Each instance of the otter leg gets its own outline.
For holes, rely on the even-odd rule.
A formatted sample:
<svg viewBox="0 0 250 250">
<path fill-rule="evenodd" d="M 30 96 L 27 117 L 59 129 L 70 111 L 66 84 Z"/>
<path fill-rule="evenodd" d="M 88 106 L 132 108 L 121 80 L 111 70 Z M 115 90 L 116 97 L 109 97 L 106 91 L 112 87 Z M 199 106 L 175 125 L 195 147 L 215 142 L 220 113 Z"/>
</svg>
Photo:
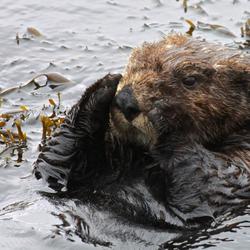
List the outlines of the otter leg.
<svg viewBox="0 0 250 250">
<path fill-rule="evenodd" d="M 109 108 L 115 94 L 118 83 L 121 77 L 119 74 L 115 75 L 108 74 L 87 89 L 76 105 L 74 105 L 66 117 L 64 122 L 61 126 L 46 143 L 38 157 L 34 165 L 34 170 L 36 178 L 42 178 L 46 180 L 51 188 L 58 191 L 65 187 L 69 190 L 73 190 L 80 186 L 82 186 L 90 181 L 94 175 L 98 174 L 98 170 L 105 167 L 106 162 L 105 157 L 105 134 L 109 124 Z"/>
</svg>

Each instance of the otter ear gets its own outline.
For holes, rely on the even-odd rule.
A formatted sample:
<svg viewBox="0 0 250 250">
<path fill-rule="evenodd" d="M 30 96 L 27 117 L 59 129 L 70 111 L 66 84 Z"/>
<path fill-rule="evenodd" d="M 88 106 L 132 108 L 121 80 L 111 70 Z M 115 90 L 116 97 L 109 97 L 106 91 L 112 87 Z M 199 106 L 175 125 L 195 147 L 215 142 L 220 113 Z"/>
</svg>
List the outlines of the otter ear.
<svg viewBox="0 0 250 250">
<path fill-rule="evenodd" d="M 243 89 L 245 91 L 250 94 L 250 69 L 249 64 L 246 63 L 248 62 L 242 62 L 229 60 L 225 62 L 216 66 L 216 70 L 218 74 L 222 76 L 224 80 L 228 81 L 235 87 Z"/>
<path fill-rule="evenodd" d="M 239 87 L 239 88 L 245 90 L 249 97 L 250 95 L 250 68 L 248 69 L 237 69 L 237 68 L 232 70 L 230 75 L 231 75 L 232 82 L 234 86 Z"/>
</svg>

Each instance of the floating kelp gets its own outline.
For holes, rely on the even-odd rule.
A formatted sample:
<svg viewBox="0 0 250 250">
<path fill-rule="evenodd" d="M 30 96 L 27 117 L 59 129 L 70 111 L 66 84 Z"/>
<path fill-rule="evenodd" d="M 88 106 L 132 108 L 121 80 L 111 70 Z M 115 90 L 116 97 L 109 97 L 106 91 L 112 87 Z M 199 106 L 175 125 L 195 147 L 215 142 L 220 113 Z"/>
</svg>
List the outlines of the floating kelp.
<svg viewBox="0 0 250 250">
<path fill-rule="evenodd" d="M 44 143 L 46 140 L 47 136 L 50 136 L 51 134 L 51 128 L 54 124 L 52 119 L 44 115 L 41 115 L 40 119 L 42 124 L 42 142 Z"/>
<path fill-rule="evenodd" d="M 20 34 L 16 33 L 16 42 L 18 46 L 20 44 L 20 40 L 19 35 Z"/>
<path fill-rule="evenodd" d="M 17 121 L 14 121 L 17 131 L 17 133 L 13 132 L 8 128 L 5 129 L 1 128 L 0 131 L 0 143 L 4 146 L 1 150 L 1 146 L 0 149 L 0 157 L 2 160 L 5 159 L 5 166 L 7 166 L 10 161 L 13 157 L 17 156 L 17 159 L 15 160 L 17 163 L 21 163 L 23 161 L 22 156 L 23 158 L 23 152 L 27 147 L 27 136 L 25 132 L 23 132 L 21 125 L 21 121 L 19 120 L 15 120 Z M 4 127 L 8 124 L 5 121 L 5 125 Z"/>
<path fill-rule="evenodd" d="M 64 119 L 65 111 L 64 112 L 60 111 L 60 101 L 61 97 L 59 92 L 58 95 L 58 106 L 55 101 L 51 98 L 48 100 L 50 104 L 52 107 L 52 114 L 50 115 L 41 114 L 40 116 L 40 120 L 42 124 L 42 143 L 43 145 L 46 141 L 47 137 L 51 136 L 51 133 L 63 123 Z"/>
<path fill-rule="evenodd" d="M 202 30 L 214 31 L 219 34 L 228 36 L 229 37 L 236 37 L 236 35 L 227 28 L 221 25 L 215 24 L 206 23 L 199 21 L 197 23 L 197 29 Z"/>
<path fill-rule="evenodd" d="M 194 31 L 196 27 L 192 21 L 187 19 L 185 21 L 190 25 L 189 30 L 185 33 L 187 34 L 191 36 L 192 36 L 193 32 Z"/>
<path fill-rule="evenodd" d="M 202 16 L 206 16 L 209 14 L 199 5 L 201 4 L 196 4 L 192 5 L 188 7 L 190 11 L 191 10 L 195 11 L 195 13 L 201 15 Z"/>
<path fill-rule="evenodd" d="M 246 37 L 250 39 L 250 19 L 247 19 L 247 20 L 243 26 L 241 28 L 241 35 L 242 37 Z"/>
<path fill-rule="evenodd" d="M 21 163 L 23 160 L 23 153 L 26 148 L 27 150 L 27 136 L 26 132 L 24 132 L 22 123 L 28 120 L 30 116 L 34 117 L 33 111 L 28 107 L 24 105 L 21 105 L 18 110 L 15 110 L 8 113 L 4 113 L 0 114 L 0 155 L 2 160 L 0 163 L 1 166 L 5 165 L 6 166 L 12 162 Z M 42 126 L 42 143 L 39 148 L 43 146 L 49 136 L 51 136 L 51 133 L 63 123 L 65 115 L 65 111 L 61 105 L 61 94 L 57 93 L 58 100 L 57 101 L 52 98 L 48 99 L 49 106 L 44 105 L 41 109 L 40 115 L 36 119 L 40 119 Z M 56 79 L 57 75 L 54 74 L 50 79 Z M 62 80 L 67 78 L 57 78 Z M 15 157 L 15 159 L 12 158 Z"/>
<path fill-rule="evenodd" d="M 18 134 L 14 132 L 11 132 L 10 129 L 1 129 L 0 132 L 0 136 L 1 138 L 0 143 L 4 142 L 5 144 L 7 143 L 8 145 L 8 141 L 6 140 L 10 139 L 11 142 L 17 142 L 18 140 Z"/>
<path fill-rule="evenodd" d="M 42 36 L 42 33 L 35 28 L 33 27 L 28 27 L 27 30 L 28 33 L 36 37 L 38 37 Z"/>
<path fill-rule="evenodd" d="M 242 38 L 246 38 L 246 41 L 243 42 L 239 45 L 240 49 L 250 49 L 250 19 L 247 19 L 247 20 L 243 26 L 241 28 L 241 36 Z"/>
<path fill-rule="evenodd" d="M 29 117 L 32 112 L 27 106 L 21 105 L 18 110 L 12 110 L 12 111 L 0 114 L 0 155 L 2 160 L 0 164 L 1 166 L 3 165 L 7 166 L 9 164 L 13 161 L 13 156 L 18 158 L 14 160 L 17 164 L 22 162 L 23 151 L 27 148 L 27 136 L 26 132 L 24 132 L 22 123 L 26 121 Z M 61 123 L 61 118 L 57 118 L 55 112 L 56 107 L 58 107 L 53 99 L 50 99 L 49 102 L 53 108 L 54 118 L 55 116 L 53 126 L 60 126 L 57 124 Z M 3 162 L 4 158 L 6 161 Z M 60 96 L 58 93 L 58 97 Z"/>
<path fill-rule="evenodd" d="M 17 127 L 19 142 L 22 143 L 22 142 L 26 143 L 27 139 L 27 137 L 26 133 L 23 132 L 21 126 L 21 122 L 20 120 L 16 120 L 15 123 L 16 129 Z"/>
<path fill-rule="evenodd" d="M 49 103 L 53 106 L 53 110 L 56 106 L 56 104 L 54 100 L 50 98 L 49 101 Z"/>
<path fill-rule="evenodd" d="M 200 30 L 205 30 L 219 32 L 217 33 L 232 37 L 236 37 L 237 36 L 233 33 L 227 28 L 221 25 L 205 23 L 200 21 L 197 22 L 197 25 L 194 24 L 191 20 L 187 19 L 185 20 L 190 26 L 190 27 L 188 31 L 186 33 L 191 36 L 192 36 L 193 32 L 196 28 Z"/>
<path fill-rule="evenodd" d="M 30 110 L 25 110 L 21 107 L 23 106 L 20 106 L 20 109 L 16 110 L 8 111 L 10 112 L 0 114 L 0 118 L 9 119 L 13 117 L 15 115 L 19 115 L 17 114 L 22 115 L 20 114 L 27 112 L 25 111 L 29 111 Z"/>
<path fill-rule="evenodd" d="M 72 81 L 68 79 L 60 74 L 55 72 L 50 72 L 52 73 L 46 73 L 40 74 L 36 76 L 32 79 L 26 83 L 21 85 L 4 89 L 0 91 L 0 97 L 7 96 L 5 95 L 10 94 L 25 87 L 32 86 L 30 87 L 34 87 L 34 90 L 44 87 L 48 86 L 49 88 L 54 89 L 58 87 L 63 85 L 68 86 L 66 85 L 72 84 Z"/>
<path fill-rule="evenodd" d="M 29 108 L 27 106 L 23 105 L 21 105 L 20 108 L 22 111 L 29 111 Z"/>
<path fill-rule="evenodd" d="M 52 113 L 49 114 L 45 112 L 46 108 L 44 105 L 44 109 L 43 107 L 42 112 L 39 117 L 42 125 L 42 133 L 41 144 L 39 144 L 39 149 L 40 151 L 45 144 L 45 143 L 48 137 L 50 137 L 52 133 L 53 132 L 64 122 L 64 118 L 66 114 L 66 111 L 61 108 L 61 94 L 59 93 L 57 93 L 58 101 L 58 103 L 53 99 L 52 98 L 48 99 L 48 101 L 50 105 L 50 111 L 52 108 Z"/>
<path fill-rule="evenodd" d="M 5 113 L 7 114 L 0 114 L 0 136 L 1 138 L 0 143 L 5 144 L 6 146 L 14 144 L 26 144 L 27 140 L 27 136 L 25 132 L 23 132 L 22 128 L 22 124 L 21 120 L 25 120 L 27 117 L 27 116 L 22 114 L 18 116 L 15 117 L 13 114 L 9 114 Z M 18 132 L 14 132 L 10 130 L 15 126 L 17 131 Z"/>
<path fill-rule="evenodd" d="M 43 34 L 37 29 L 33 27 L 28 27 L 25 33 L 20 36 L 18 32 L 16 33 L 16 37 L 15 37 L 17 45 L 19 45 L 22 39 L 23 40 L 32 40 L 32 38 L 38 38 L 43 37 Z"/>
<path fill-rule="evenodd" d="M 188 0 L 183 0 L 183 4 L 184 12 L 186 13 L 188 8 L 187 1 Z"/>
<path fill-rule="evenodd" d="M 250 19 L 248 19 L 245 24 L 245 35 L 250 38 Z"/>
<path fill-rule="evenodd" d="M 34 89 L 39 89 L 39 88 L 47 86 L 53 89 L 64 84 L 67 84 L 72 83 L 70 80 L 58 73 L 54 72 L 50 73 L 47 73 L 41 74 L 35 77 L 29 82 L 26 84 L 34 84 L 36 88 Z"/>
<path fill-rule="evenodd" d="M 4 127 L 6 124 L 6 122 L 2 121 L 0 121 L 0 127 Z"/>
</svg>

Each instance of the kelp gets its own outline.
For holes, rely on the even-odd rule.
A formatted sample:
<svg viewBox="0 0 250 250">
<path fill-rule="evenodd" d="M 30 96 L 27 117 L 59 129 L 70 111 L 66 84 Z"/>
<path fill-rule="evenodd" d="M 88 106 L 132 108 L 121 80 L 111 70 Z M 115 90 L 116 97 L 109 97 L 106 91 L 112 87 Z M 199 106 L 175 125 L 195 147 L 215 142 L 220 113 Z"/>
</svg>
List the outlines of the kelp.
<svg viewBox="0 0 250 250">
<path fill-rule="evenodd" d="M 6 162 L 10 160 L 10 157 L 17 156 L 17 160 L 16 161 L 17 163 L 21 163 L 23 161 L 22 156 L 23 158 L 23 152 L 27 147 L 27 136 L 25 132 L 23 131 L 22 126 L 21 120 L 17 119 L 12 122 L 15 124 L 16 130 L 18 132 L 14 132 L 9 128 L 4 128 L 7 127 L 7 120 L 11 118 L 7 117 L 8 118 L 1 118 L 4 119 L 8 119 L 5 121 L 1 120 L 1 123 L 5 125 L 0 128 L 0 144 L 4 145 L 4 147 L 0 152 L 0 158 L 5 158 Z"/>
<path fill-rule="evenodd" d="M 192 36 L 193 33 L 196 28 L 196 27 L 192 21 L 187 19 L 185 20 L 189 25 L 190 26 L 188 31 L 185 33 L 187 34 L 191 36 Z"/>
<path fill-rule="evenodd" d="M 19 43 L 23 40 L 29 41 L 30 40 L 37 38 L 42 38 L 43 36 L 43 35 L 37 28 L 33 27 L 27 27 L 26 32 L 20 35 L 19 34 L 17 31 L 15 39 L 18 46 L 19 45 L 21 44 Z"/>
<path fill-rule="evenodd" d="M 42 36 L 42 33 L 39 31 L 37 31 L 39 30 L 33 27 L 28 27 L 27 30 L 27 32 L 33 36 L 38 37 Z"/>
<path fill-rule="evenodd" d="M 18 158 L 14 161 L 17 163 L 21 163 L 23 160 L 23 153 L 28 147 L 28 136 L 26 132 L 23 128 L 23 124 L 28 120 L 33 111 L 25 105 L 21 105 L 18 110 L 0 114 L 0 155 L 1 159 L 5 159 L 8 163 L 12 160 L 14 156 Z M 48 105 L 43 106 L 39 115 L 36 119 L 39 119 L 41 123 L 42 137 L 42 142 L 39 148 L 41 149 L 49 136 L 63 123 L 66 111 L 61 106 L 61 95 L 58 91 L 57 96 L 58 100 L 57 101 L 52 98 L 48 98 Z M 53 74 L 52 78 L 57 76 Z M 5 163 L 6 167 L 9 164 Z"/>
<path fill-rule="evenodd" d="M 245 40 L 245 41 L 240 44 L 240 49 L 250 49 L 250 19 L 247 19 L 243 26 L 241 26 L 241 37 L 246 39 Z"/>
<path fill-rule="evenodd" d="M 16 42 L 18 46 L 20 43 L 19 33 L 16 33 Z"/>
<path fill-rule="evenodd" d="M 226 27 L 222 25 L 218 24 L 214 24 L 206 23 L 201 21 L 197 21 L 197 22 L 195 25 L 194 22 L 189 19 L 185 19 L 185 20 L 189 25 L 190 26 L 188 31 L 186 33 L 191 36 L 192 36 L 193 33 L 195 29 L 215 32 L 219 34 L 234 38 L 236 37 L 236 35 Z M 183 0 L 182 3 L 183 8 L 185 13 L 187 12 L 188 8 L 197 12 L 200 12 L 197 14 L 204 15 L 208 15 L 208 14 L 200 5 L 200 3 L 188 6 L 188 0 Z M 249 24 L 247 28 L 245 26 L 245 30 L 248 30 L 249 33 Z"/>
<path fill-rule="evenodd" d="M 15 125 L 17 129 L 19 141 L 20 143 L 24 142 L 22 143 L 26 143 L 27 139 L 27 137 L 26 133 L 22 131 L 21 125 L 21 121 L 20 120 L 16 120 L 15 123 Z"/>
<path fill-rule="evenodd" d="M 53 99 L 52 98 L 48 99 L 49 105 L 51 106 L 52 112 L 51 114 L 46 114 L 44 113 L 40 114 L 40 121 L 42 125 L 42 134 L 41 143 L 39 146 L 39 152 L 45 144 L 47 139 L 51 136 L 51 135 L 64 121 L 64 119 L 66 112 L 65 110 L 61 109 L 61 95 L 59 91 L 57 94 L 58 99 L 58 103 Z"/>
<path fill-rule="evenodd" d="M 218 24 L 212 24 L 199 21 L 197 23 L 197 28 L 200 30 L 212 31 L 222 35 L 225 35 L 229 37 L 235 37 L 237 36 L 226 27 Z"/>
<path fill-rule="evenodd" d="M 42 124 L 42 144 L 44 144 L 45 143 L 47 138 L 51 136 L 51 133 L 63 123 L 64 119 L 63 117 L 49 117 L 45 115 L 41 115 L 40 118 L 40 120 Z"/>
<path fill-rule="evenodd" d="M 194 4 L 189 6 L 188 9 L 193 11 L 197 14 L 203 16 L 208 16 L 208 14 L 204 8 L 200 5 L 200 3 L 196 4 Z"/>
<path fill-rule="evenodd" d="M 187 2 L 189 2 L 187 0 L 183 0 L 183 7 L 185 14 L 187 12 L 188 8 Z"/>
<path fill-rule="evenodd" d="M 10 94 L 14 92 L 29 86 L 33 88 L 35 90 L 48 86 L 49 88 L 54 89 L 58 87 L 63 85 L 67 85 L 72 84 L 72 81 L 68 79 L 60 74 L 56 72 L 51 72 L 49 73 L 45 73 L 39 74 L 26 83 L 25 84 L 21 84 L 18 86 L 11 87 L 6 89 L 0 90 L 0 97 L 2 97 L 8 94 Z"/>
<path fill-rule="evenodd" d="M 22 127 L 22 119 L 24 122 L 28 116 L 28 110 L 25 106 L 21 106 L 19 111 L 12 112 L 8 113 L 4 113 L 0 114 L 0 134 L 1 138 L 0 143 L 4 143 L 6 146 L 14 144 L 20 144 L 25 145 L 27 140 L 27 136 L 25 132 L 23 132 Z M 16 132 L 11 131 L 11 127 L 13 130 L 13 127 L 16 127 Z"/>
</svg>

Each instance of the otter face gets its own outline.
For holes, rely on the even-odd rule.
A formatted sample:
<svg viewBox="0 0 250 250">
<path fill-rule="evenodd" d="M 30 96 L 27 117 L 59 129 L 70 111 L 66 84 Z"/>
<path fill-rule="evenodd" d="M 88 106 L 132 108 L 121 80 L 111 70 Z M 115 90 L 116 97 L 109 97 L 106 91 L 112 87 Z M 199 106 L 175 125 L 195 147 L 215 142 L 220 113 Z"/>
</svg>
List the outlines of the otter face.
<svg viewBox="0 0 250 250">
<path fill-rule="evenodd" d="M 131 142 L 147 145 L 154 145 L 162 135 L 166 137 L 172 134 L 179 134 L 195 138 L 200 142 L 210 142 L 221 138 L 243 124 L 249 117 L 249 75 L 250 69 L 249 58 L 244 59 L 233 51 L 204 42 L 189 39 L 183 36 L 175 35 L 157 43 L 145 44 L 140 48 L 133 51 L 124 75 L 118 87 L 111 113 L 111 119 L 117 134 L 122 138 Z"/>
</svg>

